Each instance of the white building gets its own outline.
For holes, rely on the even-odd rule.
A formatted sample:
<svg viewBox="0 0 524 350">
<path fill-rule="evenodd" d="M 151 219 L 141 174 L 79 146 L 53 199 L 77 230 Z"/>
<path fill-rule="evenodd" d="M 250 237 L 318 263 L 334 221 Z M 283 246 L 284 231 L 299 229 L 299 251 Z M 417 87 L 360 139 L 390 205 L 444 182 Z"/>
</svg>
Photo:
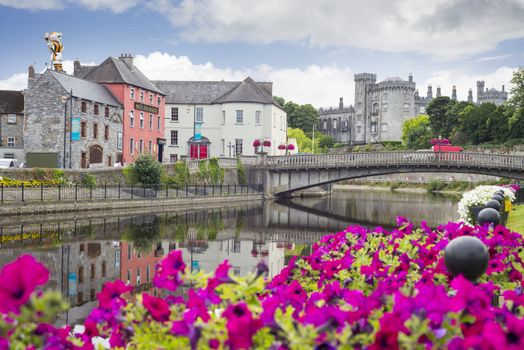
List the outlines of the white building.
<svg viewBox="0 0 524 350">
<path fill-rule="evenodd" d="M 272 98 L 272 82 L 256 82 L 249 77 L 241 82 L 211 81 L 155 81 L 156 86 L 166 93 L 165 137 L 167 141 L 164 158 L 168 161 L 175 162 L 182 156 L 190 156 L 194 158 L 225 157 L 234 157 L 238 154 L 247 155 L 255 155 L 253 144 L 255 139 L 271 141 L 271 147 L 263 149 L 270 155 L 280 155 L 286 152 L 278 150 L 278 146 L 286 142 L 287 126 L 286 113 Z"/>
</svg>

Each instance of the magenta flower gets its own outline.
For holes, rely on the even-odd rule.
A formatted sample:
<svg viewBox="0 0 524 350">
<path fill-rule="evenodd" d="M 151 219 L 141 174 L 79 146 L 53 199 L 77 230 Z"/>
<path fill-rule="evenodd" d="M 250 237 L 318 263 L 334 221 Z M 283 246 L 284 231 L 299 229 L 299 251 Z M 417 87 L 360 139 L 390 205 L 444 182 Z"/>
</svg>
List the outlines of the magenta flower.
<svg viewBox="0 0 524 350">
<path fill-rule="evenodd" d="M 106 283 L 103 288 L 101 292 L 96 295 L 99 301 L 99 305 L 101 308 L 117 310 L 126 305 L 126 300 L 122 296 L 122 295 L 131 291 L 133 287 L 127 286 L 120 280 L 115 281 Z"/>
<path fill-rule="evenodd" d="M 262 326 L 261 321 L 257 319 L 253 319 L 252 314 L 245 303 L 240 303 L 235 305 L 229 305 L 227 309 L 224 312 L 223 316 L 227 319 L 226 328 L 227 328 L 229 337 L 228 342 L 231 350 L 250 349 L 252 345 L 252 337 L 258 330 Z"/>
<path fill-rule="evenodd" d="M 186 266 L 182 258 L 182 252 L 179 250 L 175 250 L 170 252 L 167 257 L 162 260 L 158 266 L 153 282 L 157 288 L 163 288 L 171 291 L 175 291 L 182 282 L 181 275 L 185 274 Z"/>
<path fill-rule="evenodd" d="M 142 296 L 143 300 L 143 304 L 146 309 L 150 312 L 154 320 L 161 322 L 164 322 L 168 320 L 170 315 L 169 304 L 164 300 L 160 298 L 157 298 L 148 294 L 144 293 Z"/>
<path fill-rule="evenodd" d="M 27 302 L 37 286 L 45 284 L 49 278 L 49 272 L 42 263 L 37 262 L 31 255 L 23 255 L 11 263 L 4 265 L 0 273 L 0 312 L 4 313 L 13 312 L 18 315 L 21 306 Z"/>
</svg>

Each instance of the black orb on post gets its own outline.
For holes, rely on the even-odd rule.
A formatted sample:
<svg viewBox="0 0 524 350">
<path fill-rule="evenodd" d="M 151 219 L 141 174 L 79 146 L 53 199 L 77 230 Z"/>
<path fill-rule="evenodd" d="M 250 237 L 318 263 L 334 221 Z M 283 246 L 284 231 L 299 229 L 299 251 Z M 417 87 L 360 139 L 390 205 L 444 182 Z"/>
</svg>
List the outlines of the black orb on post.
<svg viewBox="0 0 524 350">
<path fill-rule="evenodd" d="M 500 212 L 501 208 L 501 204 L 496 200 L 492 199 L 488 201 L 487 201 L 484 206 L 487 208 L 491 208 L 496 210 Z"/>
<path fill-rule="evenodd" d="M 467 279 L 474 282 L 477 279 L 486 271 L 489 260 L 489 253 L 487 247 L 477 238 L 470 236 L 462 236 L 454 239 L 446 246 L 444 254 L 446 267 L 450 274 L 454 277 L 461 274 Z"/>
<path fill-rule="evenodd" d="M 495 192 L 494 195 L 498 195 L 502 197 L 504 197 L 505 193 L 504 195 L 504 191 L 500 190 L 499 190 Z"/>
<path fill-rule="evenodd" d="M 497 200 L 501 205 L 503 202 L 503 197 L 502 197 L 498 195 L 494 195 L 493 198 L 495 200 Z"/>
<path fill-rule="evenodd" d="M 500 213 L 496 210 L 492 208 L 483 208 L 479 213 L 477 217 L 477 223 L 482 226 L 482 225 L 487 224 L 493 224 L 494 226 L 498 225 L 501 221 L 501 217 Z"/>
</svg>

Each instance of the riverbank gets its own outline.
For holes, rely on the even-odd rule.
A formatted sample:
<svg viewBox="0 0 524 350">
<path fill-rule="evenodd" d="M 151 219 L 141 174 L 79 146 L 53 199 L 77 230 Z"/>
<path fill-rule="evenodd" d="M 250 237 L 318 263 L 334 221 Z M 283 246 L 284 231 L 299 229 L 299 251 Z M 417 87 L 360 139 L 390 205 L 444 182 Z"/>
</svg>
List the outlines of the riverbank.
<svg viewBox="0 0 524 350">
<path fill-rule="evenodd" d="M 509 214 L 507 225 L 506 225 L 508 229 L 509 229 L 516 232 L 523 233 L 524 235 L 524 205 L 517 205 Z"/>
<path fill-rule="evenodd" d="M 174 198 L 170 197 L 166 198 L 157 197 L 153 198 L 117 199 L 105 199 L 86 201 L 39 202 L 13 203 L 5 203 L 0 206 L 0 216 L 19 216 L 41 214 L 45 215 L 50 214 L 80 212 L 102 212 L 118 210 L 126 210 L 126 212 L 132 212 L 146 209 L 165 210 L 183 210 L 204 209 L 210 206 L 214 206 L 233 202 L 238 203 L 257 201 L 262 201 L 264 198 L 262 193 L 253 193 L 251 194 L 241 194 L 226 196 L 204 196 L 184 198 L 185 197 Z"/>
</svg>

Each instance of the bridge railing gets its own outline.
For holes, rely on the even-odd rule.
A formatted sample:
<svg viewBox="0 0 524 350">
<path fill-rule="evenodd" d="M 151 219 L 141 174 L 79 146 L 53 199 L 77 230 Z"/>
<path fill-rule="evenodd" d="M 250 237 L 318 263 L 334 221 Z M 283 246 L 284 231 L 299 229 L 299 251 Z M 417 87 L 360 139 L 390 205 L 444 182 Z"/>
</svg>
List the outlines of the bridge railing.
<svg viewBox="0 0 524 350">
<path fill-rule="evenodd" d="M 322 168 L 345 167 L 376 166 L 408 166 L 412 165 L 429 166 L 458 166 L 492 168 L 517 169 L 524 170 L 524 157 L 520 156 L 473 153 L 437 152 L 376 152 L 374 153 L 360 153 L 338 154 L 275 156 L 267 157 L 266 163 L 261 165 L 272 169 L 279 168 L 313 168 L 317 167 Z"/>
</svg>

